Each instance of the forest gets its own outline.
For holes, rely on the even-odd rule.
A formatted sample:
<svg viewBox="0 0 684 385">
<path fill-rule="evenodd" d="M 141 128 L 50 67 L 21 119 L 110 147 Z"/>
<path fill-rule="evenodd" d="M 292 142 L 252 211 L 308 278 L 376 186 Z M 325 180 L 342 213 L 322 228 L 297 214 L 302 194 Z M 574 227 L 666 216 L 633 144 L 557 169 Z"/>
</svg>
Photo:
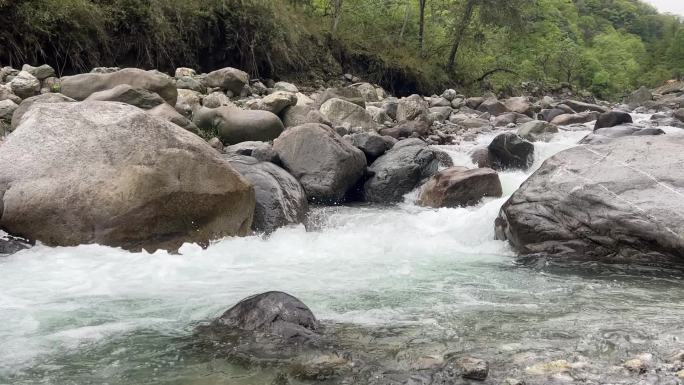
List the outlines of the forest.
<svg viewBox="0 0 684 385">
<path fill-rule="evenodd" d="M 637 0 L 0 0 L 0 65 L 12 65 L 49 63 L 61 74 L 80 72 L 96 66 L 135 66 L 170 71 L 181 65 L 208 71 L 228 65 L 244 69 L 253 77 L 285 79 L 316 84 L 349 71 L 378 83 L 399 95 L 415 92 L 430 93 L 452 86 L 467 92 L 490 90 L 503 95 L 551 92 L 566 88 L 608 99 L 616 99 L 641 86 L 653 86 L 684 75 L 684 23 L 675 15 L 660 14 L 651 6 Z"/>
</svg>

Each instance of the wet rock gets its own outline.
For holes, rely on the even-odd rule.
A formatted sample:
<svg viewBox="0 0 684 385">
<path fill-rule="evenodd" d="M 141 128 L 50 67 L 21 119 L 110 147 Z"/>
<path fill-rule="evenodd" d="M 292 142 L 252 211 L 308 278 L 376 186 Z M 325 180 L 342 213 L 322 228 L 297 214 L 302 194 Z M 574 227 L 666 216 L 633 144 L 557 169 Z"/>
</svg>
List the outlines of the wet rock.
<svg viewBox="0 0 684 385">
<path fill-rule="evenodd" d="M 290 128 L 281 134 L 274 142 L 273 149 L 278 155 L 285 169 L 298 179 L 306 191 L 309 201 L 318 202 L 334 203 L 343 201 L 346 193 L 363 175 L 366 164 L 365 154 L 344 139 L 328 126 L 317 124 L 305 124 Z"/>
<path fill-rule="evenodd" d="M 0 256 L 7 256 L 29 248 L 31 247 L 30 243 L 26 240 L 15 237 L 10 236 L 5 233 L 0 231 Z"/>
<path fill-rule="evenodd" d="M 386 153 L 390 149 L 392 148 L 397 141 L 393 138 L 388 136 L 383 136 L 372 133 L 357 133 L 344 138 L 349 140 L 351 144 L 360 149 L 365 154 L 368 165 L 369 164 L 373 163 L 376 159 Z"/>
<path fill-rule="evenodd" d="M 359 128 L 365 131 L 369 131 L 374 130 L 377 125 L 370 114 L 363 108 L 355 104 L 341 99 L 334 98 L 328 100 L 319 108 L 322 115 L 331 121 L 333 125 L 342 125 L 347 124 L 354 128 Z"/>
<path fill-rule="evenodd" d="M 684 258 L 684 207 L 675 190 L 684 188 L 684 160 L 678 154 L 684 142 L 684 137 L 650 136 L 647 141 L 641 137 L 618 138 L 605 145 L 581 146 L 564 151 L 549 159 L 513 195 L 503 207 L 496 222 L 498 239 L 507 239 L 523 255 L 544 254 L 556 261 L 574 260 L 612 263 L 662 265 L 674 266 L 681 265 Z"/>
<path fill-rule="evenodd" d="M 299 182 L 285 170 L 269 162 L 261 162 L 255 158 L 247 156 L 228 156 L 227 158 L 231 165 L 246 179 L 251 183 L 255 190 L 256 204 L 252 226 L 253 230 L 260 232 L 270 233 L 281 227 L 293 224 L 303 223 L 306 217 L 308 206 L 306 194 Z"/>
<path fill-rule="evenodd" d="M 617 138 L 628 136 L 647 136 L 662 135 L 666 133 L 659 128 L 652 128 L 642 129 L 638 127 L 630 125 L 621 125 L 612 127 L 602 128 L 597 130 L 583 138 L 580 142 L 582 144 L 606 144 Z"/>
<path fill-rule="evenodd" d="M 494 119 L 494 126 L 499 127 L 518 124 L 526 123 L 532 121 L 532 119 L 526 115 L 515 112 L 508 112 L 502 114 L 498 116 Z"/>
<path fill-rule="evenodd" d="M 403 200 L 403 196 L 414 189 L 424 180 L 434 175 L 437 171 L 439 163 L 434 153 L 421 139 L 408 139 L 396 143 L 393 148 L 374 162 L 368 170 L 373 175 L 364 185 L 364 194 L 367 201 L 381 203 L 395 203 Z"/>
<path fill-rule="evenodd" d="M 211 132 L 216 132 L 221 140 L 226 144 L 235 144 L 247 141 L 269 141 L 278 137 L 284 131 L 284 126 L 278 117 L 274 114 L 267 111 L 253 110 L 244 110 L 232 107 L 225 106 L 211 109 L 207 108 L 202 108 L 195 113 L 193 119 L 193 123 L 201 129 Z"/>
<path fill-rule="evenodd" d="M 673 115 L 675 118 L 682 122 L 684 122 L 684 108 L 679 108 L 681 109 L 676 110 Z"/>
<path fill-rule="evenodd" d="M 34 104 L 53 103 L 75 102 L 75 100 L 68 97 L 64 95 L 55 93 L 51 93 L 36 96 L 28 98 L 22 101 L 18 108 L 13 112 L 12 118 L 11 131 L 15 130 L 21 122 L 24 115 Z"/>
<path fill-rule="evenodd" d="M 9 82 L 12 92 L 20 98 L 25 99 L 34 96 L 38 94 L 40 90 L 40 81 L 33 75 L 26 71 L 22 71 L 15 77 Z"/>
<path fill-rule="evenodd" d="M 210 325 L 211 329 L 235 329 L 247 332 L 263 332 L 289 340 L 297 340 L 315 335 L 320 325 L 311 310 L 300 300 L 286 293 L 271 291 L 246 298 L 225 312 Z"/>
<path fill-rule="evenodd" d="M 595 130 L 608 127 L 612 127 L 633 122 L 631 115 L 628 113 L 620 111 L 610 111 L 601 114 L 598 118 L 594 127 L 594 131 Z"/>
<path fill-rule="evenodd" d="M 317 123 L 332 126 L 332 123 L 318 110 L 310 106 L 304 105 L 295 105 L 284 109 L 281 114 L 282 120 L 285 127 L 292 127 L 310 123 Z"/>
<path fill-rule="evenodd" d="M 551 120 L 551 123 L 560 126 L 575 124 L 581 124 L 590 122 L 595 120 L 599 117 L 597 112 L 582 112 L 584 113 L 570 114 L 562 114 L 557 116 Z"/>
<path fill-rule="evenodd" d="M 276 91 L 276 92 L 269 94 L 252 106 L 252 109 L 268 111 L 274 114 L 278 115 L 286 108 L 297 104 L 297 98 L 295 94 L 290 92 L 280 91 Z"/>
<path fill-rule="evenodd" d="M 212 87 L 219 88 L 224 91 L 230 91 L 235 95 L 239 95 L 244 86 L 248 84 L 249 78 L 248 74 L 245 72 L 231 67 L 227 67 L 208 73 L 204 80 L 207 87 Z"/>
<path fill-rule="evenodd" d="M 151 109 L 166 102 L 157 94 L 142 88 L 134 88 L 127 84 L 122 84 L 112 88 L 94 93 L 87 97 L 86 100 L 91 101 L 112 101 L 125 103 L 144 109 Z"/>
<path fill-rule="evenodd" d="M 496 161 L 494 165 L 494 169 L 512 169 L 510 168 L 526 169 L 530 167 L 534 160 L 534 145 L 533 145 L 516 134 L 508 132 L 499 135 L 492 141 L 488 147 L 490 152 Z"/>
<path fill-rule="evenodd" d="M 471 357 L 465 357 L 458 359 L 453 362 L 456 370 L 460 372 L 460 373 L 463 378 L 481 381 L 484 381 L 487 377 L 489 373 L 489 363 L 484 360 Z"/>
<path fill-rule="evenodd" d="M 540 141 L 549 141 L 554 133 L 558 133 L 558 127 L 548 122 L 535 120 L 524 124 L 518 128 L 517 134 L 521 137 L 531 142 Z"/>
<path fill-rule="evenodd" d="M 474 164 L 481 168 L 493 168 L 496 161 L 495 157 L 492 154 L 487 147 L 482 147 L 474 150 L 471 154 L 471 159 Z"/>
<path fill-rule="evenodd" d="M 93 243 L 135 250 L 175 249 L 185 242 L 206 243 L 210 240 L 231 235 L 244 235 L 249 232 L 254 208 L 254 193 L 250 185 L 199 137 L 177 126 L 153 117 L 138 108 L 126 104 L 106 102 L 37 103 L 22 117 L 20 126 L 3 142 L 0 154 L 0 192 L 4 205 L 0 226 L 11 234 L 42 242 L 51 246 L 70 246 Z"/>
<path fill-rule="evenodd" d="M 336 354 L 322 354 L 310 360 L 294 366 L 291 371 L 292 376 L 297 379 L 313 381 L 324 381 L 344 374 L 350 372 L 353 366 L 353 363 L 347 359 Z"/>
<path fill-rule="evenodd" d="M 397 121 L 411 121 L 419 119 L 427 120 L 429 112 L 428 107 L 428 103 L 419 95 L 414 94 L 408 97 L 400 99 L 398 103 L 396 118 Z"/>
<path fill-rule="evenodd" d="M 430 129 L 430 124 L 424 120 L 415 120 L 413 121 L 402 121 L 392 127 L 383 128 L 379 131 L 381 135 L 389 136 L 396 139 L 414 137 L 414 136 L 423 137 L 429 133 Z"/>
<path fill-rule="evenodd" d="M 453 167 L 441 171 L 434 175 L 423 187 L 417 203 L 422 206 L 427 206 L 436 208 L 447 207 L 453 208 L 463 206 L 468 206 L 476 204 L 484 197 L 502 197 L 502 187 L 498 175 L 494 170 L 486 168 L 481 168 L 469 170 L 463 167 Z"/>
<path fill-rule="evenodd" d="M 133 88 L 141 88 L 155 93 L 162 97 L 166 102 L 173 106 L 176 104 L 178 93 L 172 78 L 156 71 L 148 71 L 132 68 L 127 68 L 115 72 L 105 73 L 89 73 L 63 77 L 60 80 L 60 92 L 65 95 L 76 100 L 84 100 L 93 93 L 110 89 L 123 84 L 129 85 Z"/>
<path fill-rule="evenodd" d="M 353 87 L 343 87 L 339 88 L 328 88 L 316 98 L 315 106 L 319 108 L 326 102 L 331 99 L 341 99 L 359 106 L 365 109 L 365 100 L 360 92 L 357 88 Z"/>
</svg>

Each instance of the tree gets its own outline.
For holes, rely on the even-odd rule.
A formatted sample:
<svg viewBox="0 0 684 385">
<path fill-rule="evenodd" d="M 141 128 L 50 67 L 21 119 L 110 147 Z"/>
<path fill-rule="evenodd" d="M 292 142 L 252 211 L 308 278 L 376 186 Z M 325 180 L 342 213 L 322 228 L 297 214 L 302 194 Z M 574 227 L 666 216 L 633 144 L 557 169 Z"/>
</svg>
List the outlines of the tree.
<svg viewBox="0 0 684 385">
<path fill-rule="evenodd" d="M 337 33 L 342 16 L 343 0 L 331 0 L 332 22 L 331 33 L 334 39 L 337 35 Z"/>
<path fill-rule="evenodd" d="M 419 45 L 421 56 L 424 56 L 424 35 L 425 15 L 425 11 L 427 0 L 419 0 Z"/>
</svg>

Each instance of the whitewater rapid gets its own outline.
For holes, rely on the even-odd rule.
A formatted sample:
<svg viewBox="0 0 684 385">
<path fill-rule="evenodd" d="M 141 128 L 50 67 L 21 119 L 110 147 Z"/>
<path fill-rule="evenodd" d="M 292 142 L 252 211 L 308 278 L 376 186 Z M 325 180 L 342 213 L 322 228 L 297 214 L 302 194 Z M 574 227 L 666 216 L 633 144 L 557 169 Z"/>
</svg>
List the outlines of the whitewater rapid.
<svg viewBox="0 0 684 385">
<path fill-rule="evenodd" d="M 601 301 L 614 295 L 624 300 L 617 307 L 637 306 L 624 321 L 638 318 L 660 299 L 656 293 L 634 283 L 578 277 L 559 277 L 515 266 L 514 254 L 506 242 L 494 240 L 494 220 L 502 204 L 545 159 L 562 150 L 574 146 L 589 131 L 561 131 L 549 143 L 535 143 L 535 164 L 531 170 L 500 173 L 505 197 L 485 200 L 476 207 L 449 209 L 425 209 L 413 204 L 416 193 L 409 194 L 404 203 L 394 207 L 360 205 L 312 208 L 308 224 L 280 229 L 268 237 L 227 238 L 214 243 L 207 249 L 186 243 L 177 256 L 166 252 L 134 253 L 97 245 L 53 248 L 40 245 L 0 260 L 0 384 L 28 384 L 40 379 L 57 384 L 105 379 L 112 384 L 125 384 L 142 364 L 159 353 L 166 357 L 174 338 L 188 336 L 198 323 L 211 319 L 245 296 L 269 290 L 282 290 L 301 298 L 321 320 L 372 326 L 405 325 L 428 327 L 440 335 L 463 334 L 460 339 L 476 341 L 478 332 L 503 345 L 523 342 L 525 330 L 534 323 L 569 333 L 589 333 L 601 327 L 611 310 Z M 450 154 L 456 165 L 473 167 L 468 154 L 475 146 L 488 144 L 497 133 L 480 135 L 474 143 L 439 147 Z M 603 309 L 601 313 L 585 321 L 586 325 L 565 326 L 551 322 L 558 317 L 571 317 L 580 309 Z M 504 318 L 515 330 L 483 331 L 488 327 L 498 327 Z M 163 370 L 171 373 L 183 364 L 176 363 Z M 675 314 L 684 314 L 681 303 L 675 305 Z M 523 333 L 520 341 L 511 340 L 511 334 Z M 464 324 L 476 330 L 462 330 Z"/>
</svg>

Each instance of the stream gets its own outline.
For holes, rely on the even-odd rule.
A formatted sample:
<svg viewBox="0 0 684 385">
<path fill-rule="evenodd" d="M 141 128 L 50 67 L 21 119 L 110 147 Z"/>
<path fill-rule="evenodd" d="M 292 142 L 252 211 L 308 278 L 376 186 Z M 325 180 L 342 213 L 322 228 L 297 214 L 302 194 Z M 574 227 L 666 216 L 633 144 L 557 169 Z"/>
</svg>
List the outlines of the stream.
<svg viewBox="0 0 684 385">
<path fill-rule="evenodd" d="M 39 245 L 0 260 L 0 384 L 117 384 L 270 384 L 275 374 L 273 370 L 242 367 L 186 349 L 197 325 L 213 319 L 242 298 L 262 291 L 281 290 L 300 298 L 325 323 L 339 325 L 342 334 L 386 360 L 388 368 L 403 366 L 422 356 L 461 352 L 480 356 L 491 362 L 490 384 L 510 376 L 525 378 L 529 383 L 572 380 L 599 383 L 639 383 L 619 369 L 625 360 L 645 352 L 660 358 L 684 346 L 684 288 L 681 275 L 668 272 L 627 270 L 616 266 L 588 266 L 560 268 L 542 263 L 521 266 L 507 243 L 495 240 L 493 223 L 502 204 L 545 159 L 576 144 L 588 131 L 561 131 L 548 143 L 535 143 L 535 166 L 527 172 L 501 172 L 504 198 L 486 200 L 474 207 L 453 209 L 426 209 L 413 204 L 416 192 L 408 195 L 405 202 L 393 207 L 362 205 L 312 208 L 307 225 L 284 228 L 267 237 L 226 238 L 205 249 L 187 243 L 177 256 L 166 252 L 134 253 L 97 245 L 53 248 Z M 473 166 L 467 153 L 477 144 L 488 144 L 498 132 L 481 134 L 475 142 L 456 146 L 438 146 L 451 155 L 456 165 Z"/>
</svg>

